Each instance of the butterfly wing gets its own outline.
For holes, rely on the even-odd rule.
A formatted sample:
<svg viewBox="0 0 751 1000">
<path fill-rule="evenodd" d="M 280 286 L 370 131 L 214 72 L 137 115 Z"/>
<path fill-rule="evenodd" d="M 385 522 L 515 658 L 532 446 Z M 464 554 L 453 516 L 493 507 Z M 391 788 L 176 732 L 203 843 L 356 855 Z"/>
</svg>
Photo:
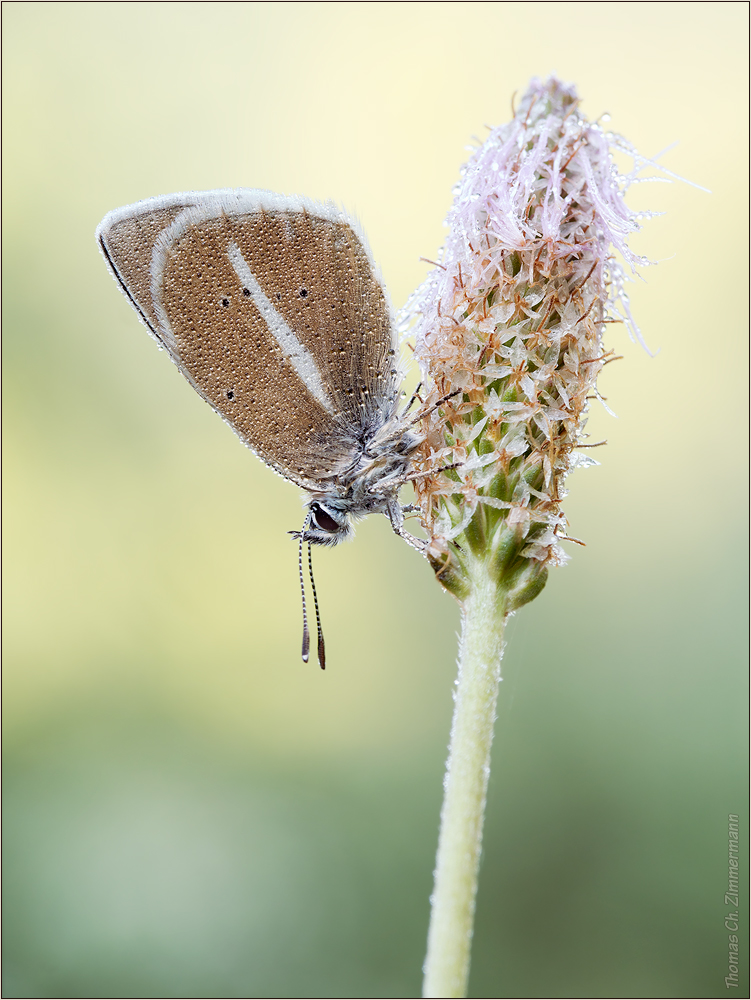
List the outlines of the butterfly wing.
<svg viewBox="0 0 751 1000">
<path fill-rule="evenodd" d="M 308 489 L 317 489 L 353 463 L 366 442 L 394 411 L 398 389 L 393 327 L 385 291 L 357 224 L 336 207 L 264 192 L 244 190 L 181 194 L 150 200 L 109 213 L 96 232 L 108 265 L 141 318 L 201 396 L 226 420 L 241 439 L 277 472 Z"/>
</svg>

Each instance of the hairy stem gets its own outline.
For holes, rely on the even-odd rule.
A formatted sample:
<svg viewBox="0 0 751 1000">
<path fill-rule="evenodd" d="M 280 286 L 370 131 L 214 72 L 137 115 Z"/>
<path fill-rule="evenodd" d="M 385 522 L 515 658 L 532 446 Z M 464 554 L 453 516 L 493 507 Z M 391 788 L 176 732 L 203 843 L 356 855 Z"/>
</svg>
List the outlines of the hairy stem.
<svg viewBox="0 0 751 1000">
<path fill-rule="evenodd" d="M 492 577 L 485 562 L 479 559 L 467 566 L 470 590 L 463 603 L 459 668 L 440 827 L 423 991 L 425 998 L 466 998 L 483 823 L 502 653 L 506 608 L 503 590 Z"/>
</svg>

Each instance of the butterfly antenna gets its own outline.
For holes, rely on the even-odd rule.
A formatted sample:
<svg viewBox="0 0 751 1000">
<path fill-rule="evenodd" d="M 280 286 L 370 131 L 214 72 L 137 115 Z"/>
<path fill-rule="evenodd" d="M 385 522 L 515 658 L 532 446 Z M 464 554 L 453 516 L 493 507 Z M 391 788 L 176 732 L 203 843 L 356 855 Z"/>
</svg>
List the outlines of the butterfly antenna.
<svg viewBox="0 0 751 1000">
<path fill-rule="evenodd" d="M 308 625 L 305 590 L 304 583 L 303 558 L 303 545 L 305 533 L 310 522 L 310 514 L 306 518 L 303 528 L 299 535 L 298 556 L 298 565 L 302 602 L 303 624 L 302 651 L 302 660 L 307 663 L 309 659 L 309 654 L 310 638 Z"/>
<path fill-rule="evenodd" d="M 313 572 L 311 544 L 308 541 L 308 565 L 316 616 L 318 643 L 318 658 L 321 669 L 325 669 L 325 648 L 320 617 L 319 607 Z"/>
</svg>

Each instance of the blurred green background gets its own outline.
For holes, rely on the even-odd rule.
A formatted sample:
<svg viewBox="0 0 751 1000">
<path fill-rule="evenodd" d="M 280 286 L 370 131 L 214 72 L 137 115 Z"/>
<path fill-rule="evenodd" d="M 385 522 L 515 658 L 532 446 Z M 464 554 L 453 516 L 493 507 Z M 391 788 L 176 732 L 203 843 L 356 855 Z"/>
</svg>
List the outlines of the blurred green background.
<svg viewBox="0 0 751 1000">
<path fill-rule="evenodd" d="M 725 997 L 728 812 L 745 816 L 745 476 L 747 4 L 737 3 L 3 3 L 5 501 L 5 997 L 419 997 L 456 650 L 457 608 L 382 517 L 363 522 L 354 544 L 316 554 L 329 661 L 326 674 L 299 661 L 300 619 L 295 550 L 285 531 L 300 526 L 299 494 L 248 453 L 158 351 L 107 273 L 93 231 L 106 210 L 149 196 L 180 190 L 250 186 L 337 200 L 360 216 L 397 308 L 421 279 L 443 240 L 442 223 L 470 138 L 509 118 L 513 92 L 550 71 L 577 84 L 588 116 L 611 113 L 611 125 L 649 156 L 678 140 L 663 162 L 713 194 L 679 183 L 634 187 L 630 203 L 667 214 L 648 223 L 633 246 L 660 263 L 631 287 L 633 307 L 654 359 L 613 326 L 610 342 L 626 359 L 606 369 L 601 385 L 619 419 L 595 409 L 590 424 L 602 466 L 572 476 L 566 509 L 573 534 L 588 543 L 511 624 L 494 752 L 470 991 L 473 997 Z"/>
</svg>

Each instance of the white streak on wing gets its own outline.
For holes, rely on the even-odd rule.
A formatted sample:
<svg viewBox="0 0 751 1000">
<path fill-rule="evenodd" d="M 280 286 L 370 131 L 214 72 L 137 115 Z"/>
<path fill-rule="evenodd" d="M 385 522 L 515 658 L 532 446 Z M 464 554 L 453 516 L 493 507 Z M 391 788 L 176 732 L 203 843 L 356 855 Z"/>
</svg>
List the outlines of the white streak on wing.
<svg viewBox="0 0 751 1000">
<path fill-rule="evenodd" d="M 334 414 L 335 408 L 324 387 L 320 372 L 313 356 L 300 342 L 295 334 L 263 291 L 236 244 L 231 242 L 228 248 L 228 256 L 234 270 L 241 282 L 250 292 L 254 303 L 268 327 L 309 392 L 330 414 Z"/>
</svg>

